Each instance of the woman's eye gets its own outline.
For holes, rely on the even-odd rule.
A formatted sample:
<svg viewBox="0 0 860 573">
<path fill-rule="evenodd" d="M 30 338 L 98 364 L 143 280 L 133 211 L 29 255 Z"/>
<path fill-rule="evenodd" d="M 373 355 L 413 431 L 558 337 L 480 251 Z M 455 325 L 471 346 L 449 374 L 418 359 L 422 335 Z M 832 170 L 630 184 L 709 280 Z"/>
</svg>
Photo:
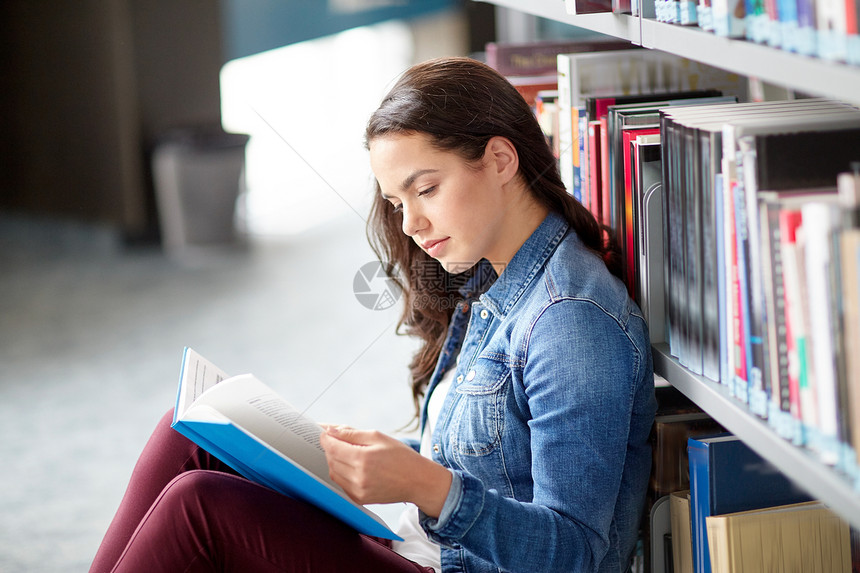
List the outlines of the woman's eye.
<svg viewBox="0 0 860 573">
<path fill-rule="evenodd" d="M 402 204 L 398 204 L 400 205 L 392 205 L 393 209 L 392 210 L 393 213 L 398 213 L 402 212 L 403 209 Z"/>
<path fill-rule="evenodd" d="M 436 186 L 433 186 L 426 189 L 422 190 L 417 193 L 417 196 L 420 197 L 428 194 L 431 193 L 436 190 Z"/>
</svg>

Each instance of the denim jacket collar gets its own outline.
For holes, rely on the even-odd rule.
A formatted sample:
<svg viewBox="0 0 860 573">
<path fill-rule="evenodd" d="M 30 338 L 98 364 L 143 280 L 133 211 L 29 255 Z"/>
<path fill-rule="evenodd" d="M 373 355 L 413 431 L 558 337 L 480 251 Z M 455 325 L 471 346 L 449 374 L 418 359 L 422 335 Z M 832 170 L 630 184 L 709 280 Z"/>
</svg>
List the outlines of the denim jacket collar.
<svg viewBox="0 0 860 573">
<path fill-rule="evenodd" d="M 480 298 L 482 303 L 498 318 L 504 318 L 543 267 L 566 233 L 570 226 L 561 214 L 550 212 L 544 220 L 520 248 L 501 274 L 484 294 Z"/>
</svg>

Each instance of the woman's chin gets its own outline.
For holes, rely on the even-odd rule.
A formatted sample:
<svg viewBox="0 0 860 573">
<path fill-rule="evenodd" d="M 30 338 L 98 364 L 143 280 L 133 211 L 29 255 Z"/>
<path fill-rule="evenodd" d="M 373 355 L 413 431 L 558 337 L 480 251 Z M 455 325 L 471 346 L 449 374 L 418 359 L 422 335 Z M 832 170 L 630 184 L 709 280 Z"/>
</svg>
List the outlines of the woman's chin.
<svg viewBox="0 0 860 573">
<path fill-rule="evenodd" d="M 452 261 L 443 259 L 437 259 L 445 270 L 447 272 L 450 274 L 459 274 L 464 272 L 472 268 L 475 264 L 475 262 Z"/>
</svg>

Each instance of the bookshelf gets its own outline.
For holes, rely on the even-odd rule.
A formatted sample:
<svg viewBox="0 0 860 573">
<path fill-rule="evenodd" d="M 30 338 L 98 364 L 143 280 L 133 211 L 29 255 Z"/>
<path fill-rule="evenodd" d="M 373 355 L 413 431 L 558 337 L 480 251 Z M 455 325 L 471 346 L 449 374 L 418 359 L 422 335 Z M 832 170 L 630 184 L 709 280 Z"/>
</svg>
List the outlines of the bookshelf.
<svg viewBox="0 0 860 573">
<path fill-rule="evenodd" d="M 816 96 L 830 97 L 860 106 L 860 67 L 803 56 L 743 40 L 719 37 L 698 28 L 669 24 L 624 14 L 567 15 L 564 0 L 490 0 L 493 4 L 626 40 L 646 48 L 661 50 L 709 65 Z M 827 504 L 855 527 L 860 528 L 860 490 L 851 479 L 830 467 L 819 462 L 809 450 L 797 447 L 777 434 L 765 421 L 750 413 L 746 406 L 731 396 L 727 387 L 696 375 L 684 368 L 670 355 L 667 344 L 658 344 L 653 348 L 655 371 L 764 457 L 768 459 L 786 475 Z"/>
<path fill-rule="evenodd" d="M 557 21 L 629 41 L 634 44 L 675 54 L 713 66 L 813 95 L 828 97 L 860 105 L 860 67 L 800 55 L 743 40 L 719 37 L 695 27 L 669 24 L 626 14 L 605 13 L 581 15 L 567 15 L 564 0 L 492 0 L 493 4 Z"/>
<path fill-rule="evenodd" d="M 855 526 L 860 526 L 860 494 L 855 490 L 851 481 L 829 467 L 821 464 L 809 451 L 795 446 L 775 433 L 765 421 L 747 412 L 745 407 L 729 394 L 728 387 L 691 373 L 669 354 L 668 345 L 660 344 L 653 347 L 654 370 L 661 374 L 676 388 L 701 407 L 728 430 L 741 438 L 754 450 L 767 459 L 788 477 L 805 488 L 813 496 L 823 501 Z"/>
</svg>

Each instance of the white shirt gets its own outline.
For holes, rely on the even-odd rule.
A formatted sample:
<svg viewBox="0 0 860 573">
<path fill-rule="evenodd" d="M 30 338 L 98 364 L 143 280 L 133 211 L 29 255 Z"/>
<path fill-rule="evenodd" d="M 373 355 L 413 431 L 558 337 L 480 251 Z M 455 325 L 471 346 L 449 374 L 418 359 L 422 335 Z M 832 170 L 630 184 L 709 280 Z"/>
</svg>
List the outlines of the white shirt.
<svg viewBox="0 0 860 573">
<path fill-rule="evenodd" d="M 404 541 L 393 541 L 393 550 L 402 556 L 423 566 L 433 568 L 437 573 L 441 573 L 441 560 L 440 547 L 436 544 L 429 540 L 419 523 L 418 507 L 407 503 L 395 531 Z M 431 436 L 442 407 L 445 398 L 451 385 L 453 376 L 456 369 L 452 367 L 443 377 L 429 397 L 427 423 L 421 437 L 420 452 L 425 457 L 430 457 L 432 450 Z"/>
</svg>

